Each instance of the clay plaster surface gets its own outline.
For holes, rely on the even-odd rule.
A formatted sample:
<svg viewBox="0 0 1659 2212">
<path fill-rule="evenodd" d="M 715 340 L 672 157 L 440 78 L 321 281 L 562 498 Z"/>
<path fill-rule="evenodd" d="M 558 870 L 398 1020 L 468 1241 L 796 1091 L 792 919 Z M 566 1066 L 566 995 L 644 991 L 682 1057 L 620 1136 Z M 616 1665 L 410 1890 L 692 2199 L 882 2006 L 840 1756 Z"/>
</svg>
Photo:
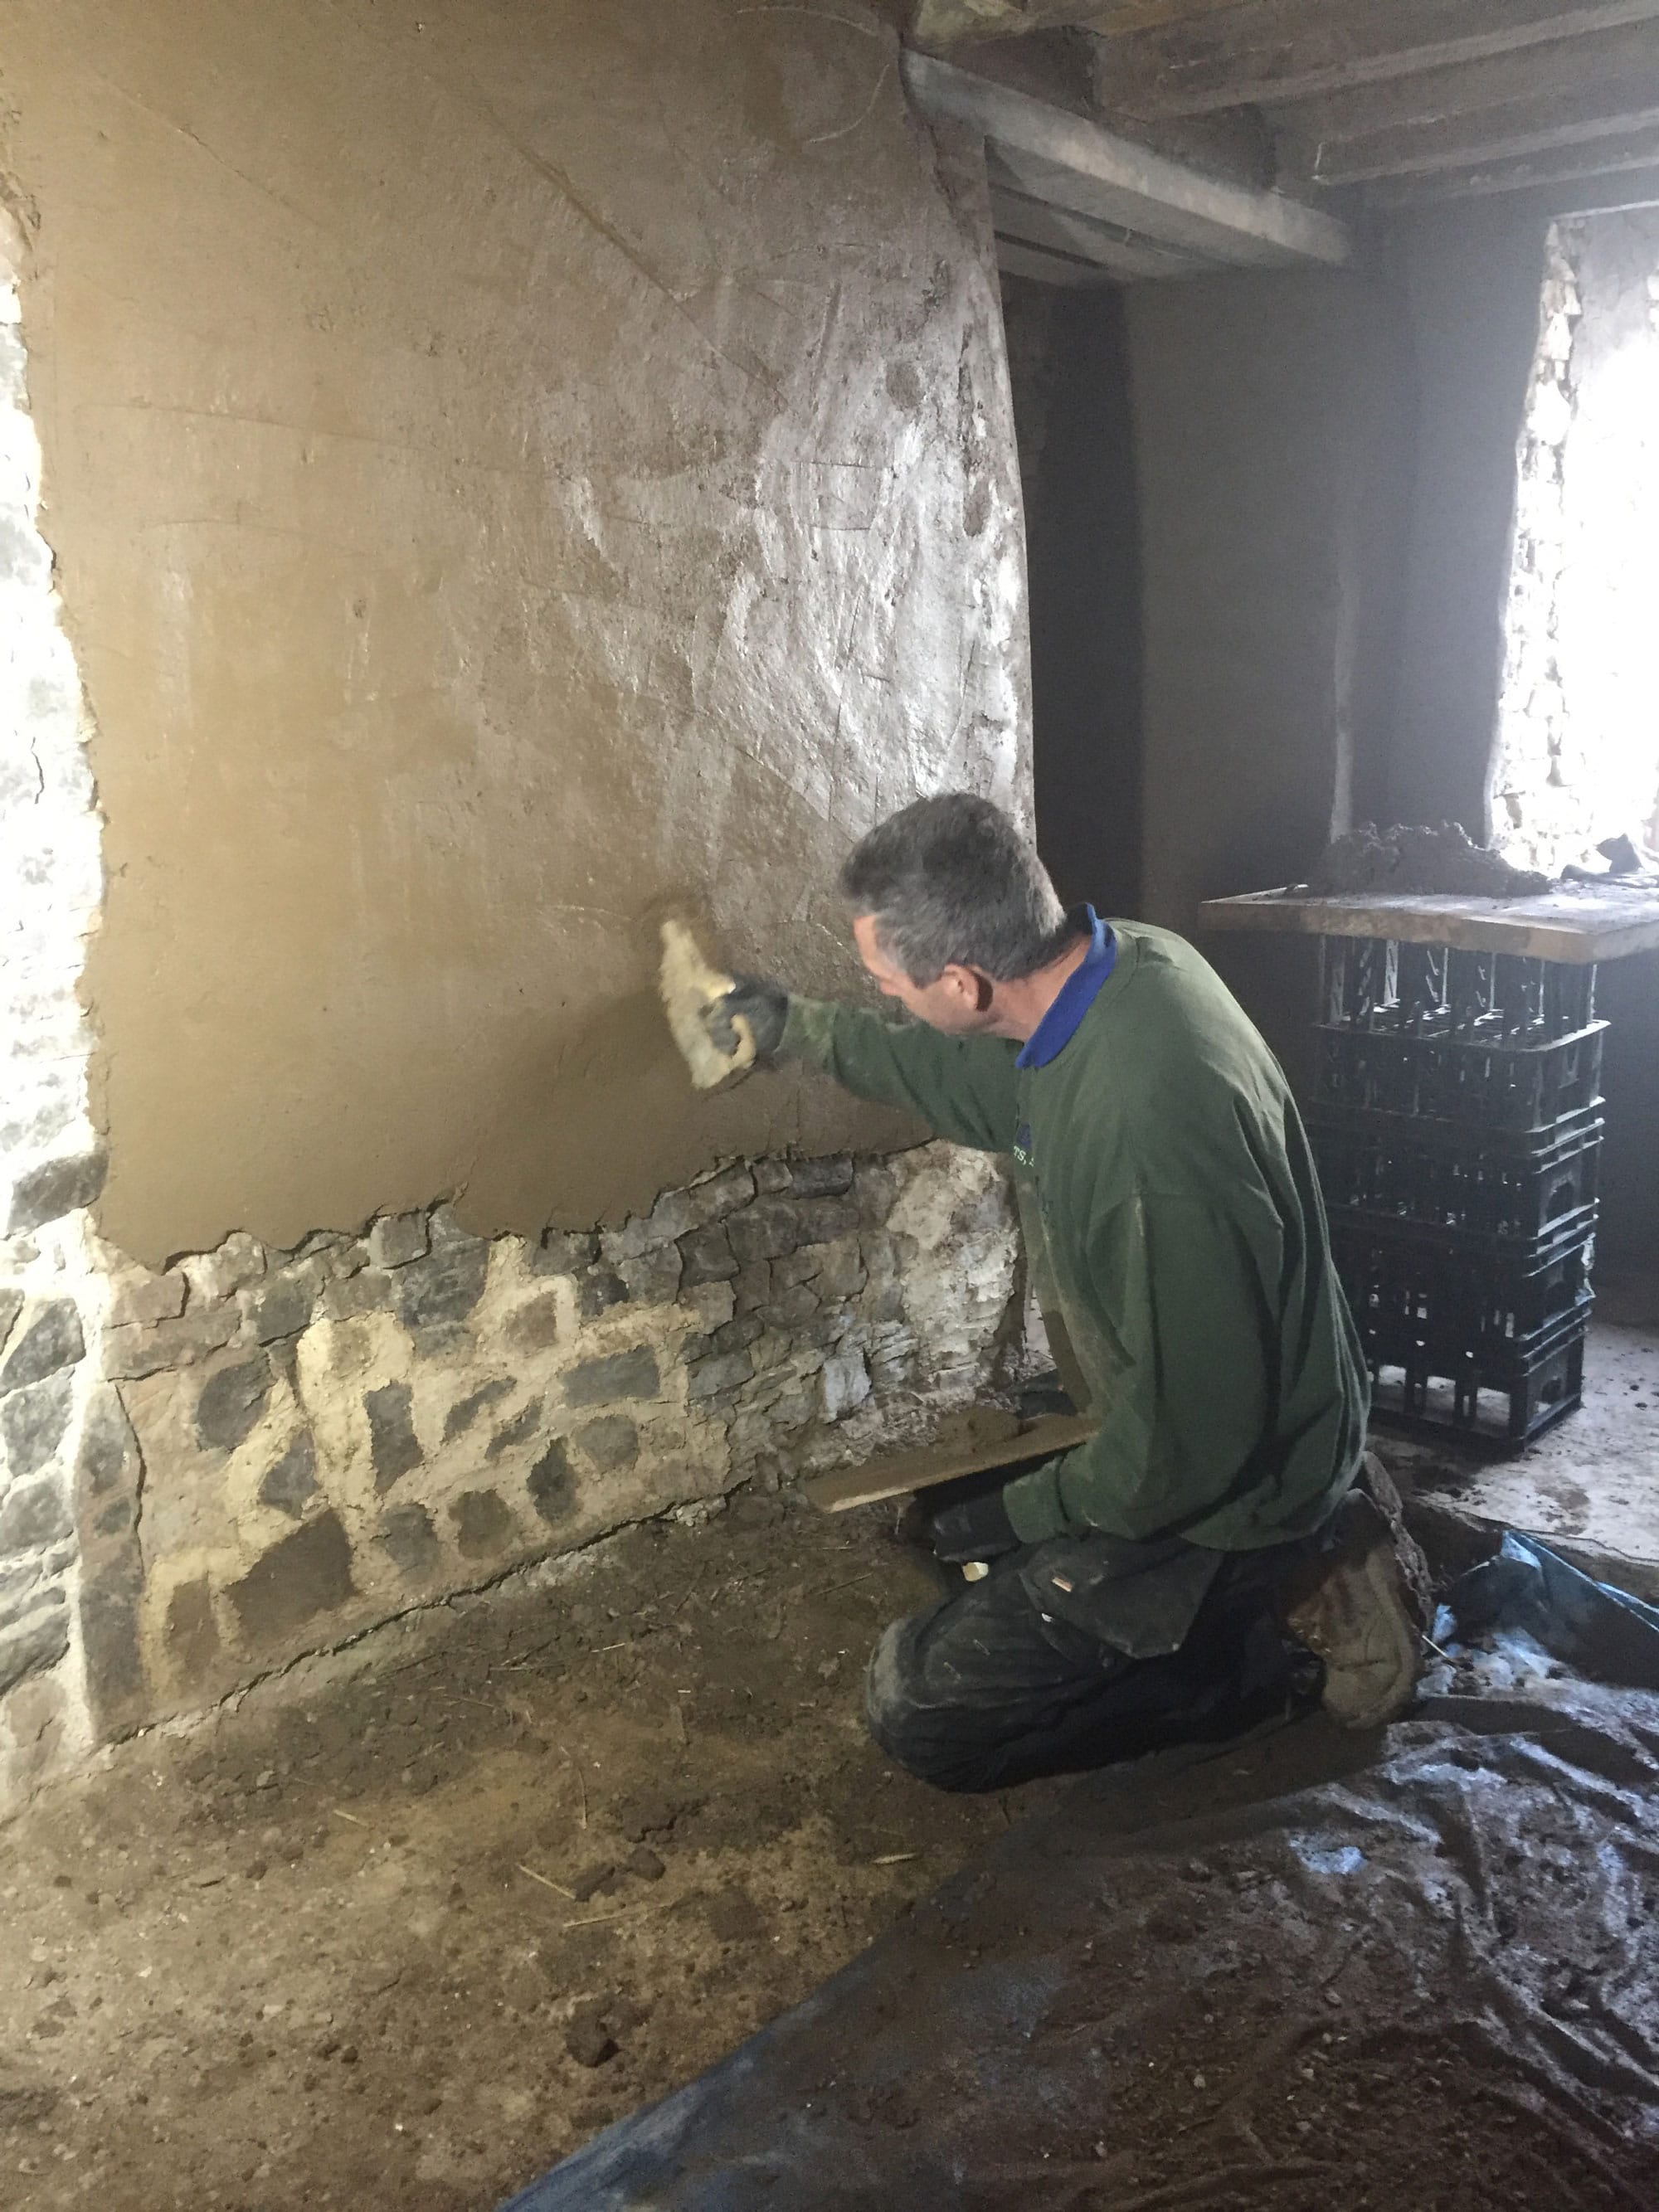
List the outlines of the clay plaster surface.
<svg viewBox="0 0 1659 2212">
<path fill-rule="evenodd" d="M 0 62 L 11 189 L 32 230 L 47 532 L 94 720 L 110 895 L 88 980 L 112 1166 L 100 1223 L 113 1243 L 154 1261 L 244 1227 L 277 1244 L 454 1189 L 479 1232 L 612 1218 L 724 1153 L 882 1141 L 899 1130 L 775 1078 L 694 1104 L 647 996 L 659 908 L 678 901 L 708 915 L 729 957 L 825 988 L 849 974 L 827 878 L 848 841 L 917 791 L 965 785 L 1020 804 L 1027 777 L 1019 514 L 988 216 L 970 163 L 907 115 L 890 27 L 860 8 L 647 0 L 624 9 L 475 0 L 423 11 L 405 1 L 18 0 Z"/>
</svg>

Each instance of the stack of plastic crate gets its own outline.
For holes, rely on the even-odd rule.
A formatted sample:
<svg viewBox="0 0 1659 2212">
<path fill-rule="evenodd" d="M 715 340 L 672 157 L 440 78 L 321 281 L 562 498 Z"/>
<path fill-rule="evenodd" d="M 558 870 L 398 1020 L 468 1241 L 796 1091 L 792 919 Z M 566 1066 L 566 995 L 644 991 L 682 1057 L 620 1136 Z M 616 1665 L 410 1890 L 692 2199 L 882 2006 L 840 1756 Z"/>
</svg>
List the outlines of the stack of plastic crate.
<svg viewBox="0 0 1659 2212">
<path fill-rule="evenodd" d="M 1330 1219 L 1333 1249 L 1370 1364 L 1377 1414 L 1413 1428 L 1512 1447 L 1525 1442 L 1580 1402 L 1597 1203 L 1603 1023 L 1594 1017 L 1595 969 L 1389 940 L 1326 939 L 1311 1128 Z"/>
</svg>

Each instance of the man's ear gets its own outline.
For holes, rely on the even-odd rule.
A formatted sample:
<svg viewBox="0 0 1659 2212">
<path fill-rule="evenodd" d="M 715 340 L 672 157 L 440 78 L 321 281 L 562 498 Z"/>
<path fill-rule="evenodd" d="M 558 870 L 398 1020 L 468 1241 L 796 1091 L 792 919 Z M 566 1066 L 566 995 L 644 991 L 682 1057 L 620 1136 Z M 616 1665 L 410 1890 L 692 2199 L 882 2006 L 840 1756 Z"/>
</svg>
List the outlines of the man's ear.
<svg viewBox="0 0 1659 2212">
<path fill-rule="evenodd" d="M 950 963 L 942 971 L 941 980 L 948 980 L 953 993 L 965 1007 L 969 1007 L 981 1014 L 988 1011 L 994 990 L 991 981 L 978 970 L 957 963 Z"/>
</svg>

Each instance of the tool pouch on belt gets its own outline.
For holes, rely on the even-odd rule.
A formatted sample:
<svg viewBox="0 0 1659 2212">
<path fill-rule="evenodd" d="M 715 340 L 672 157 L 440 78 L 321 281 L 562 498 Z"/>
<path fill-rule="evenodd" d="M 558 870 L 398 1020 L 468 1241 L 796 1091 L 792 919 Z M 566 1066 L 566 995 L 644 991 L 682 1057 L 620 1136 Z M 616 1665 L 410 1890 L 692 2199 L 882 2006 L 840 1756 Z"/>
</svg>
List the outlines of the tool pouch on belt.
<svg viewBox="0 0 1659 2212">
<path fill-rule="evenodd" d="M 1174 1539 L 1140 1543 L 1099 1533 L 1054 1539 L 1035 1547 L 1018 1568 L 1028 1595 L 1041 1612 L 1095 1638 L 1124 1657 L 1139 1660 L 1166 1656 L 1181 1648 L 1226 1555 Z"/>
</svg>

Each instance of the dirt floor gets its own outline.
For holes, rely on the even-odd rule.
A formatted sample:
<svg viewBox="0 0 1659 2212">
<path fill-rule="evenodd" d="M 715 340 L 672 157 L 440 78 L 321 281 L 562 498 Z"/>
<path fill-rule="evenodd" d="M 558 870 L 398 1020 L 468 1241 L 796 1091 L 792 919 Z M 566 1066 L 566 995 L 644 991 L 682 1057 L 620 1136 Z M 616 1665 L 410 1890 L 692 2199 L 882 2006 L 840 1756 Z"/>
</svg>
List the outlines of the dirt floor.
<svg viewBox="0 0 1659 2212">
<path fill-rule="evenodd" d="M 926 1597 L 926 1584 L 877 1511 L 830 1520 L 773 1498 L 750 1497 L 700 1527 L 654 1523 L 554 1566 L 391 1624 L 334 1657 L 305 1662 L 187 1735 L 154 1735 L 117 1750 L 106 1770 L 47 1797 L 0 1835 L 0 2203 L 9 2212 L 161 2212 L 162 2207 L 483 2212 L 617 2116 L 686 2081 L 854 1955 L 1008 1821 L 1012 1801 L 951 1799 L 890 1769 L 861 1730 L 859 1693 L 864 1656 L 883 1621 Z"/>
</svg>

